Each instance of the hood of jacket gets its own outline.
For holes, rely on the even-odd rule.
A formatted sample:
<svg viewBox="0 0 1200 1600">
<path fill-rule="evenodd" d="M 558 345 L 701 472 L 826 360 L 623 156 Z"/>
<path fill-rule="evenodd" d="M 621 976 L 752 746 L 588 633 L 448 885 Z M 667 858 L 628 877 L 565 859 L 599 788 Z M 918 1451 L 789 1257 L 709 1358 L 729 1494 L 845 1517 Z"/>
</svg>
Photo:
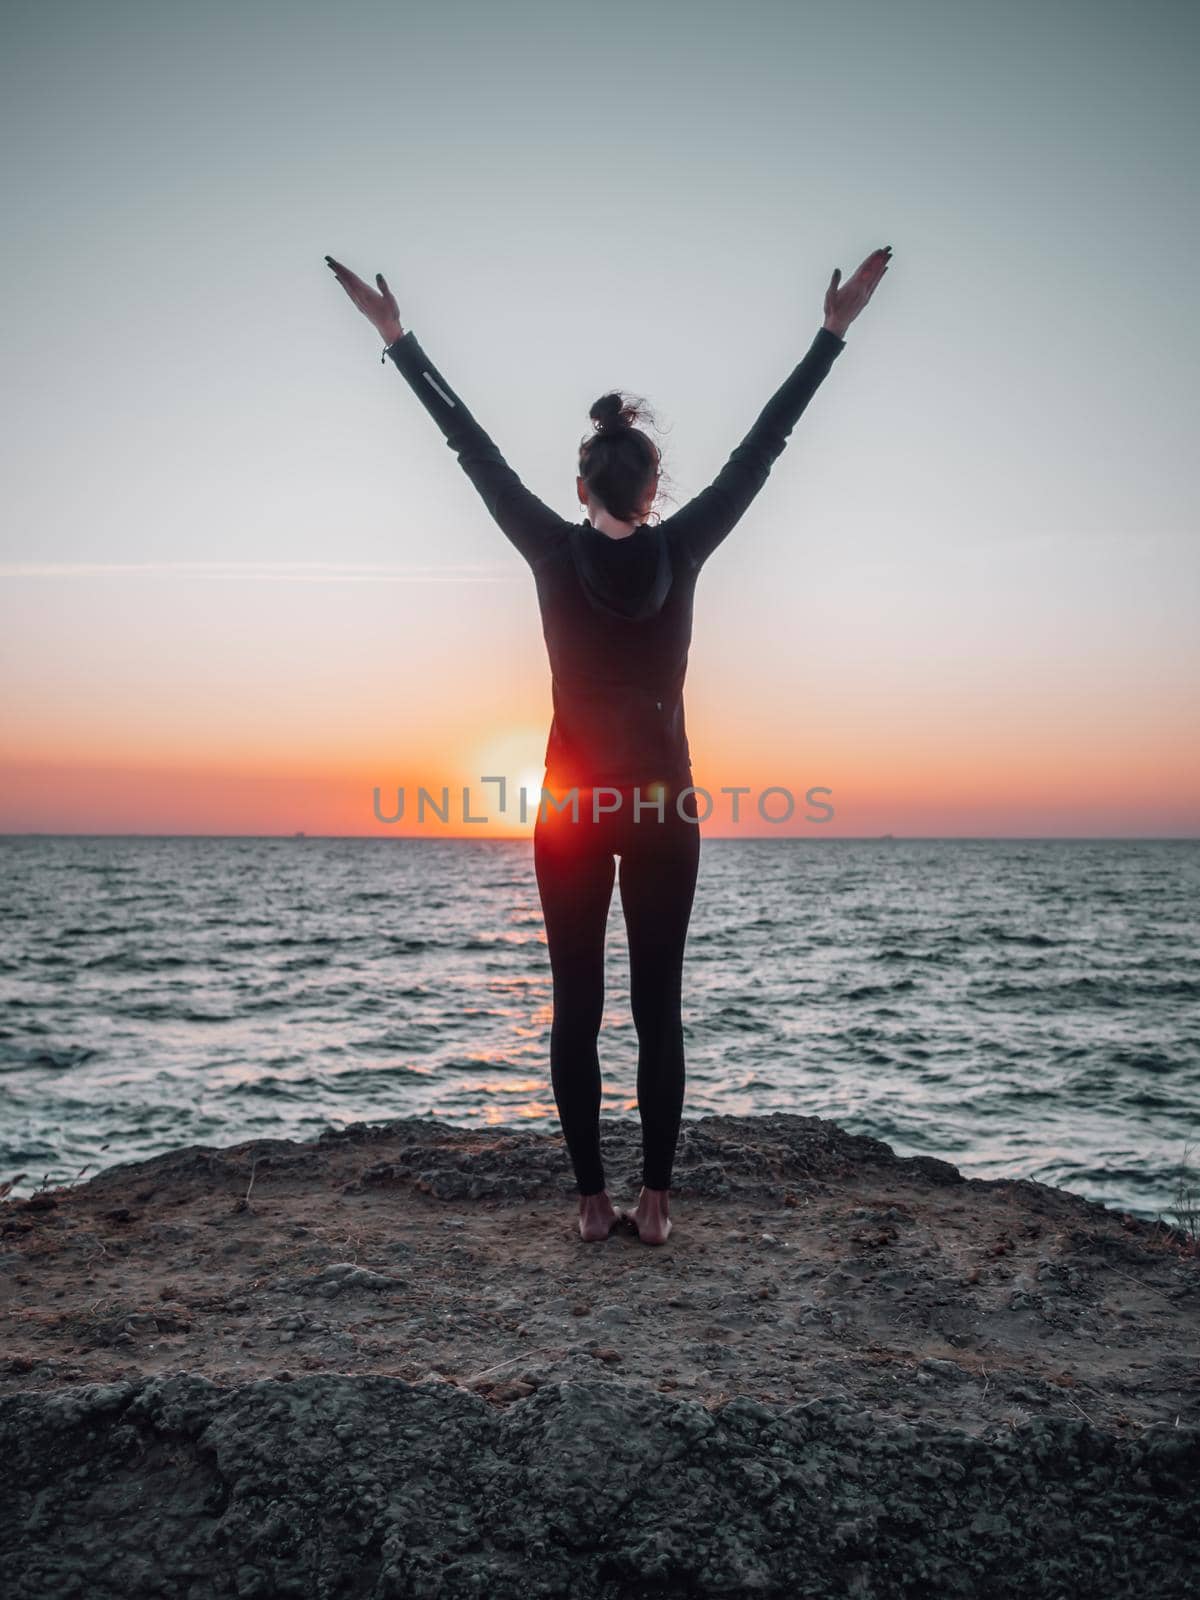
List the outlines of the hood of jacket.
<svg viewBox="0 0 1200 1600">
<path fill-rule="evenodd" d="M 598 611 L 630 621 L 645 620 L 659 613 L 669 594 L 674 578 L 666 538 L 660 526 L 642 525 L 626 538 L 614 539 L 596 530 L 587 519 L 571 529 L 571 551 L 575 569 L 589 603 Z"/>
</svg>

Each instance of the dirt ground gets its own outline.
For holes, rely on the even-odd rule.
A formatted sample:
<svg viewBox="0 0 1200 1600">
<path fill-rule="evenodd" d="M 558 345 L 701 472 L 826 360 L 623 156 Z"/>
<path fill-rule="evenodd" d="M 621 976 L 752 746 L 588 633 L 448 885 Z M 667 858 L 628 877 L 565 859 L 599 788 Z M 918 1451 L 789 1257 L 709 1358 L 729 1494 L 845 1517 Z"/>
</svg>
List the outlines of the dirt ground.
<svg viewBox="0 0 1200 1600">
<path fill-rule="evenodd" d="M 595 1244 L 579 1238 L 575 1190 L 561 1137 L 525 1130 L 461 1131 L 424 1118 L 330 1132 L 311 1144 L 261 1139 L 226 1148 L 191 1148 L 108 1169 L 85 1183 L 0 1203 L 0 1292 L 5 1323 L 0 1394 L 189 1372 L 228 1385 L 311 1373 L 376 1374 L 449 1383 L 508 1406 L 548 1384 L 595 1376 L 720 1407 L 735 1395 L 783 1405 L 832 1394 L 894 1419 L 927 1419 L 971 1432 L 1041 1416 L 1077 1417 L 1126 1437 L 1151 1423 L 1196 1422 L 1200 1391 L 1200 1259 L 1184 1237 L 1035 1182 L 964 1180 L 953 1166 L 925 1157 L 898 1159 L 887 1146 L 815 1118 L 779 1114 L 767 1117 L 710 1116 L 683 1123 L 671 1201 L 673 1232 L 664 1246 L 645 1246 L 628 1227 Z M 636 1199 L 641 1147 L 637 1122 L 604 1123 L 605 1165 L 616 1204 Z"/>
</svg>

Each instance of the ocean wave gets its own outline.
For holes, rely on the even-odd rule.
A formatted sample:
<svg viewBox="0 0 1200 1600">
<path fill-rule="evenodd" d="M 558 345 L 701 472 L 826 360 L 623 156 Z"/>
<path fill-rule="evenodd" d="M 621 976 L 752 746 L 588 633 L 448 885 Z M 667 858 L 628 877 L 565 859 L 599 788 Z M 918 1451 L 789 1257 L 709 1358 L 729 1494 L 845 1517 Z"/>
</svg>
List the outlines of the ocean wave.
<svg viewBox="0 0 1200 1600">
<path fill-rule="evenodd" d="M 902 978 L 891 984 L 862 984 L 843 991 L 843 998 L 850 1000 L 860 1000 L 889 997 L 898 994 L 910 992 L 918 986 L 913 978 Z"/>
</svg>

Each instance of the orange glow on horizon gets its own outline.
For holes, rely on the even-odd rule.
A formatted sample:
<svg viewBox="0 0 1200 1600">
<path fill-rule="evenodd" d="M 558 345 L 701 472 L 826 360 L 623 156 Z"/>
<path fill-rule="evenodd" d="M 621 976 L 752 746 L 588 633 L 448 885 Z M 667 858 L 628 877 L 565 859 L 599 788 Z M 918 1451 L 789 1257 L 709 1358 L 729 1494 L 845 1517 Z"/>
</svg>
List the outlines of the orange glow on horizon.
<svg viewBox="0 0 1200 1600">
<path fill-rule="evenodd" d="M 773 767 L 760 760 L 744 771 L 725 763 L 695 764 L 696 785 L 712 796 L 713 810 L 702 826 L 706 837 L 1041 836 L 1193 836 L 1200 830 L 1197 761 L 1190 749 L 1178 746 L 1131 763 L 1106 751 L 1072 753 L 1066 763 L 1027 749 L 1020 761 L 994 762 L 967 748 L 948 749 L 937 764 L 903 759 L 903 752 L 876 749 L 869 758 L 842 750 L 798 773 L 794 761 Z M 479 772 L 422 766 L 381 777 L 367 767 L 317 772 L 302 766 L 99 763 L 9 761 L 4 768 L 0 831 L 10 833 L 289 835 L 401 838 L 529 839 L 536 814 L 531 803 L 522 823 L 513 791 L 518 783 L 541 782 L 541 771 Z M 805 794 L 814 788 L 835 813 L 830 822 L 809 822 Z M 373 807 L 377 787 L 383 817 L 394 814 L 399 789 L 404 789 L 404 817 L 396 823 L 376 821 Z M 506 776 L 506 815 L 499 812 L 499 787 L 479 779 Z M 763 820 L 785 812 L 787 799 L 770 788 L 789 790 L 795 809 L 789 821 Z M 728 787 L 746 787 L 735 822 Z"/>
</svg>

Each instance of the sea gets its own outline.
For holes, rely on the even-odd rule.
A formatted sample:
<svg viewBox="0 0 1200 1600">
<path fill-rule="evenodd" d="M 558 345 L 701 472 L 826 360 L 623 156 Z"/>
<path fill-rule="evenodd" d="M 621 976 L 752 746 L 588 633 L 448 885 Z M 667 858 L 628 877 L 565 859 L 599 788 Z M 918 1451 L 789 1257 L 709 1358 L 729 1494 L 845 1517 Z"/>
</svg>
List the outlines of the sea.
<svg viewBox="0 0 1200 1600">
<path fill-rule="evenodd" d="M 559 1127 L 549 1075 L 550 971 L 529 840 L 25 836 L 0 837 L 0 1179 L 15 1196 L 184 1145 L 226 1146 L 261 1136 L 312 1139 L 327 1128 L 415 1115 L 462 1127 Z M 899 1155 L 932 1154 L 973 1178 L 1033 1178 L 1147 1219 L 1175 1220 L 1182 1193 L 1200 1187 L 1200 841 L 810 839 L 705 839 L 684 972 L 688 1120 L 710 1114 L 814 1114 L 889 1143 Z M 614 890 L 607 937 L 602 1119 L 636 1116 L 636 1052 L 619 890 Z"/>
</svg>

